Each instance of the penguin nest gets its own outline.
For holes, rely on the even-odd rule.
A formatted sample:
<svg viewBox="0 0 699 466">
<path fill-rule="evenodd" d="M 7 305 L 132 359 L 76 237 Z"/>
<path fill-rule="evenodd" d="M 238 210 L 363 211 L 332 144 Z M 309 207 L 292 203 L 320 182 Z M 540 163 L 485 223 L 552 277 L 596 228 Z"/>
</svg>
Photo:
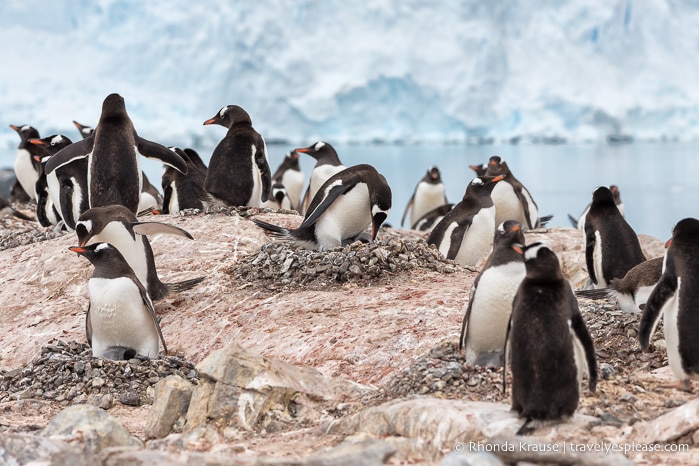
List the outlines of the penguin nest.
<svg viewBox="0 0 699 466">
<path fill-rule="evenodd" d="M 404 240 L 394 234 L 383 232 L 376 241 L 368 243 L 356 242 L 344 247 L 322 252 L 303 249 L 287 241 L 277 241 L 264 245 L 258 253 L 241 259 L 236 266 L 229 271 L 237 280 L 255 284 L 271 290 L 282 289 L 323 289 L 334 283 L 354 282 L 358 283 L 367 282 L 419 269 L 427 269 L 441 273 L 454 273 L 458 266 L 443 257 L 436 248 L 430 246 L 423 240 L 414 241 Z"/>
<path fill-rule="evenodd" d="M 42 347 L 40 358 L 24 367 L 8 371 L 0 371 L 0 403 L 13 400 L 36 399 L 50 400 L 65 405 L 88 403 L 104 409 L 110 409 L 116 401 L 124 405 L 137 406 L 153 403 L 154 390 L 153 386 L 161 379 L 171 375 L 177 375 L 193 383 L 198 383 L 199 375 L 191 362 L 185 360 L 182 356 L 162 356 L 156 359 L 133 359 L 126 361 L 112 361 L 93 357 L 88 345 L 76 342 L 59 341 Z"/>
</svg>

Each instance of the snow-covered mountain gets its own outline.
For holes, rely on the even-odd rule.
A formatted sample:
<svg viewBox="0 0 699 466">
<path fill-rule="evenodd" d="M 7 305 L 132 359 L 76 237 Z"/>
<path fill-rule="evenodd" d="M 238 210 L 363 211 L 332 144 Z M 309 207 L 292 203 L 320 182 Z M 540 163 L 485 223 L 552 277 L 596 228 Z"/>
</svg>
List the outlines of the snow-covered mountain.
<svg viewBox="0 0 699 466">
<path fill-rule="evenodd" d="M 517 0 L 469 1 L 375 0 L 360 3 L 335 0 L 214 0 L 190 1 L 74 0 L 69 2 L 11 0 L 0 2 L 0 57 L 0 107 L 5 130 L 0 132 L 1 150 L 16 147 L 17 137 L 8 124 L 31 124 L 46 135 L 59 131 L 78 138 L 70 120 L 95 125 L 105 96 L 115 91 L 123 95 L 139 134 L 167 145 L 214 144 L 223 134 L 201 124 L 226 104 L 237 104 L 249 111 L 255 127 L 268 139 L 307 144 L 320 139 L 335 142 L 506 141 L 563 138 L 569 141 L 603 140 L 610 134 L 626 134 L 638 139 L 699 139 L 699 2 L 672 0 Z"/>
</svg>

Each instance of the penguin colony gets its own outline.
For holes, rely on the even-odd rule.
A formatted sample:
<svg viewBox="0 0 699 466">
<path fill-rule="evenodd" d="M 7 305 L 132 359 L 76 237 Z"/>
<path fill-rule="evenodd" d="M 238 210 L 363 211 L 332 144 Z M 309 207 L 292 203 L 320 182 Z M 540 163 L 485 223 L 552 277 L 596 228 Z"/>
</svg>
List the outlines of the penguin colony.
<svg viewBox="0 0 699 466">
<path fill-rule="evenodd" d="M 392 192 L 384 176 L 368 163 L 346 167 L 331 144 L 321 141 L 289 151 L 273 175 L 270 169 L 268 151 L 263 136 L 254 129 L 250 115 L 238 105 L 227 105 L 202 124 L 224 126 L 228 131 L 212 153 L 208 167 L 194 149 L 163 146 L 138 135 L 121 96 L 113 93 L 103 101 L 101 117 L 94 128 L 73 121 L 82 139 L 76 142 L 61 134 L 42 138 L 31 125 L 9 125 L 21 137 L 14 166 L 16 178 L 9 203 L 0 197 L 1 209 L 25 221 L 33 220 L 13 208 L 12 202 L 36 202 L 36 218 L 42 226 L 74 232 L 78 245 L 68 248 L 91 263 L 94 271 L 87 284 L 89 303 L 84 330 L 94 356 L 117 360 L 167 353 L 167 334 L 163 333 L 152 303 L 172 293 L 190 291 L 206 277 L 197 277 L 177 283 L 164 283 L 159 279 L 148 235 L 169 234 L 177 241 L 194 239 L 188 232 L 163 222 L 139 220 L 139 215 L 175 214 L 181 210 L 239 206 L 294 210 L 305 216 L 299 227 L 292 229 L 254 219 L 254 223 L 276 237 L 310 250 L 326 251 L 358 241 L 374 241 L 392 206 Z M 699 320 L 695 315 L 699 298 L 699 219 L 684 219 L 675 226 L 664 258 L 645 258 L 633 228 L 625 221 L 618 186 L 598 187 L 592 192 L 592 200 L 579 219 L 569 218 L 585 239 L 585 259 L 589 276 L 587 289 L 574 291 L 563 275 L 556 253 L 544 243 L 526 244 L 524 232 L 544 226 L 551 216 L 541 217 L 532 196 L 501 158 L 493 155 L 488 162 L 468 166 L 476 175 L 465 187 L 464 197 L 456 205 L 448 202 L 438 166 L 430 166 L 407 203 L 400 225 L 408 218 L 411 229 L 424 231 L 428 242 L 445 257 L 462 266 L 476 266 L 489 254 L 473 285 L 465 308 L 459 343 L 469 364 L 507 368 L 511 360 L 512 407 L 525 421 L 518 433 L 527 434 L 539 422 L 564 420 L 576 411 L 584 378 L 593 393 L 597 383 L 597 365 L 592 340 L 578 308 L 576 295 L 598 298 L 614 295 L 626 312 L 642 312 L 638 341 L 645 350 L 662 314 L 669 362 L 680 389 L 691 390 L 691 380 L 699 378 Z M 157 159 L 165 165 L 160 192 L 140 170 L 139 156 Z M 317 160 L 303 197 L 304 176 L 299 167 L 300 153 Z M 503 390 L 509 380 L 503 375 Z"/>
</svg>

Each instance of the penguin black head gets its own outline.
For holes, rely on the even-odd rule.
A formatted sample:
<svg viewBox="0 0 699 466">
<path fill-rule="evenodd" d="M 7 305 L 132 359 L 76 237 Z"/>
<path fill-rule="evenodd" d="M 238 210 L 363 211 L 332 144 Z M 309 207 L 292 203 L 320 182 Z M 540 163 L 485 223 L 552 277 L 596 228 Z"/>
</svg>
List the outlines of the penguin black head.
<svg viewBox="0 0 699 466">
<path fill-rule="evenodd" d="M 562 280 L 563 276 L 558 259 L 554 251 L 549 248 L 545 243 L 537 242 L 521 248 L 525 263 L 527 279 L 534 280 L 540 282 L 549 282 Z"/>
<path fill-rule="evenodd" d="M 40 138 L 38 130 L 32 126 L 26 125 L 16 126 L 18 125 L 8 125 L 17 132 L 21 139 L 22 143 L 26 143 L 30 139 L 36 139 Z"/>
<path fill-rule="evenodd" d="M 375 239 L 381 226 L 387 218 L 392 206 L 392 192 L 384 176 L 378 173 L 379 182 L 370 192 L 371 209 L 372 217 L 372 240 Z"/>
<path fill-rule="evenodd" d="M 48 154 L 54 154 L 71 144 L 73 142 L 67 137 L 59 134 L 55 134 L 44 138 L 38 139 L 30 139 L 29 142 L 35 145 L 41 146 L 46 149 Z"/>
<path fill-rule="evenodd" d="M 464 195 L 465 199 L 469 194 L 474 195 L 474 194 L 479 195 L 482 193 L 489 196 L 494 188 L 496 183 L 504 179 L 505 177 L 506 176 L 502 175 L 497 176 L 480 176 L 473 179 L 469 184 Z"/>
<path fill-rule="evenodd" d="M 283 200 L 287 195 L 286 190 L 283 184 L 279 182 L 275 182 L 272 186 L 272 195 L 277 202 L 281 206 Z"/>
<path fill-rule="evenodd" d="M 125 101 L 123 97 L 116 93 L 111 93 L 113 94 L 108 95 L 103 102 L 102 113 L 100 119 L 101 120 L 105 118 L 118 117 L 125 115 L 126 113 Z"/>
<path fill-rule="evenodd" d="M 435 166 L 430 166 L 427 171 L 427 173 L 425 177 L 425 181 L 426 181 L 433 184 L 437 184 L 441 183 L 441 174 L 439 169 Z"/>
<path fill-rule="evenodd" d="M 506 175 L 506 176 L 510 174 L 509 168 L 507 163 L 498 156 L 492 156 L 489 160 L 486 171 L 485 175 L 489 176 Z"/>
<path fill-rule="evenodd" d="M 96 267 L 102 264 L 108 265 L 110 273 L 121 272 L 125 269 L 130 269 L 126 261 L 121 253 L 115 247 L 108 243 L 96 243 L 86 246 L 73 246 L 68 249 L 86 258 Z"/>
<path fill-rule="evenodd" d="M 521 223 L 515 220 L 507 220 L 499 225 L 496 229 L 494 240 L 494 244 L 501 244 L 505 246 L 510 246 L 516 244 L 523 245 L 525 242 L 524 234 Z"/>
<path fill-rule="evenodd" d="M 135 234 L 131 225 L 139 220 L 127 207 L 120 205 L 109 205 L 111 206 L 95 207 L 91 208 L 81 214 L 76 224 L 75 229 L 79 242 L 80 246 L 85 246 L 92 237 L 100 234 L 109 223 L 114 222 L 121 222 L 130 234 L 135 238 Z"/>
<path fill-rule="evenodd" d="M 478 176 L 484 176 L 487 170 L 488 166 L 488 164 L 483 163 L 485 164 L 475 165 L 469 165 L 469 168 L 475 172 L 477 177 Z"/>
<path fill-rule="evenodd" d="M 293 151 L 295 152 L 306 153 L 318 161 L 334 165 L 341 165 L 338 154 L 332 145 L 323 141 L 319 141 L 312 145 L 305 148 L 298 148 Z"/>
<path fill-rule="evenodd" d="M 237 124 L 252 124 L 250 116 L 244 109 L 237 105 L 229 105 L 220 109 L 218 113 L 213 117 L 205 121 L 203 125 L 217 124 L 229 128 Z"/>
<path fill-rule="evenodd" d="M 73 119 L 73 123 L 80 133 L 83 139 L 88 137 L 92 135 L 94 132 L 94 128 L 93 128 L 89 126 L 83 125 L 78 122 L 74 120 Z"/>
<path fill-rule="evenodd" d="M 692 218 L 686 218 L 679 221 L 673 228 L 672 238 L 666 242 L 665 248 L 668 248 L 673 245 L 676 247 L 682 247 L 687 244 L 695 244 L 699 239 L 699 220 Z M 694 249 L 691 245 L 692 249 Z"/>
<path fill-rule="evenodd" d="M 614 206 L 616 205 L 613 192 L 608 188 L 604 186 L 601 186 L 596 188 L 593 192 L 592 205 L 597 206 L 601 206 L 605 205 Z"/>
</svg>

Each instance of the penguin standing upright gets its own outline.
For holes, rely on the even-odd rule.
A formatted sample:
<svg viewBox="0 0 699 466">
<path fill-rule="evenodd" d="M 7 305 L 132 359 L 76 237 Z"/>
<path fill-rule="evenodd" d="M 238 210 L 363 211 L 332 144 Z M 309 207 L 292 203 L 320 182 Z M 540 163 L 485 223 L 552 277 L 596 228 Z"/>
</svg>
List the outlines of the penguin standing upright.
<svg viewBox="0 0 699 466">
<path fill-rule="evenodd" d="M 300 168 L 299 161 L 299 154 L 295 151 L 289 151 L 285 156 L 282 162 L 272 176 L 273 192 L 275 184 L 279 190 L 279 185 L 282 185 L 290 203 L 290 209 L 299 209 L 304 182 L 304 175 Z"/>
<path fill-rule="evenodd" d="M 572 226 L 579 229 L 584 230 L 584 226 L 585 218 L 589 211 L 590 205 L 589 203 L 583 212 L 577 220 L 569 214 L 568 215 L 569 220 Z M 615 203 L 622 216 L 624 215 L 624 204 L 622 200 L 621 200 L 619 187 L 616 185 L 610 185 L 609 188 L 613 194 Z"/>
<path fill-rule="evenodd" d="M 118 249 L 148 292 L 151 298 L 156 301 L 165 297 L 171 292 L 178 292 L 190 289 L 205 279 L 205 276 L 174 283 L 162 283 L 157 273 L 152 249 L 146 235 L 159 233 L 179 236 L 192 239 L 191 235 L 183 229 L 160 222 L 140 222 L 132 212 L 123 206 L 114 205 L 105 207 L 91 208 L 80 216 L 75 229 L 80 246 L 101 242 L 109 243 Z"/>
<path fill-rule="evenodd" d="M 142 172 L 140 166 L 139 154 L 149 158 L 153 158 L 186 173 L 186 164 L 180 157 L 161 145 L 139 137 L 127 113 L 124 100 L 119 94 L 111 94 L 104 99 L 100 120 L 92 135 L 67 147 L 52 157 L 46 164 L 47 176 L 54 170 L 79 158 L 88 158 L 87 179 L 89 190 L 89 207 L 116 205 L 123 205 L 134 213 L 138 213 L 141 189 L 143 185 Z"/>
<path fill-rule="evenodd" d="M 510 343 L 505 347 L 505 360 L 509 357 L 508 346 L 511 350 L 512 386 L 512 409 L 526 420 L 518 434 L 528 433 L 533 421 L 557 420 L 573 415 L 579 403 L 581 379 L 587 373 L 590 391 L 595 392 L 597 377 L 596 360 L 593 342 L 583 320 L 570 284 L 564 277 L 556 254 L 543 243 L 535 243 L 522 249 L 525 261 L 526 275 L 519 287 L 513 301 L 513 308 L 506 341 Z M 505 385 L 507 376 L 502 378 Z"/>
<path fill-rule="evenodd" d="M 502 365 L 502 351 L 512 310 L 512 302 L 515 294 L 526 273 L 523 256 L 512 247 L 524 245 L 525 240 L 521 224 L 513 219 L 498 225 L 494 235 L 492 252 L 473 284 L 463 321 L 459 345 L 460 350 L 465 348 L 467 364 L 473 365 L 498 367 Z"/>
<path fill-rule="evenodd" d="M 301 202 L 299 213 L 305 215 L 308 211 L 311 202 L 322 185 L 332 176 L 340 172 L 346 168 L 341 162 L 337 153 L 333 146 L 325 142 L 320 141 L 306 148 L 296 148 L 294 152 L 306 153 L 315 159 L 316 163 L 312 171 L 307 189 Z"/>
<path fill-rule="evenodd" d="M 612 279 L 609 288 L 604 288 L 581 290 L 575 290 L 576 296 L 591 299 L 603 299 L 608 297 L 612 297 L 616 298 L 622 311 L 629 313 L 638 313 L 642 311 L 652 291 L 662 275 L 663 256 L 658 258 L 650 259 L 643 262 L 630 269 L 622 279 Z"/>
<path fill-rule="evenodd" d="M 47 227 L 58 224 L 62 219 L 60 204 L 56 203 L 50 193 L 47 177 L 44 170 L 45 165 L 51 156 L 73 143 L 67 136 L 57 134 L 45 138 L 37 139 L 30 139 L 29 142 L 42 148 L 45 152 L 44 156 L 35 155 L 35 160 L 38 159 L 42 165 L 41 172 L 35 186 L 35 190 L 37 195 L 37 218 L 42 226 Z"/>
<path fill-rule="evenodd" d="M 679 381 L 679 388 L 686 391 L 691 391 L 691 380 L 699 379 L 699 298 L 699 220 L 692 218 L 686 218 L 675 224 L 672 237 L 665 253 L 662 275 L 649 297 L 642 314 L 639 329 L 639 339 L 642 349 L 647 350 L 650 344 L 650 339 L 662 314 L 664 321 L 664 333 L 669 365 L 673 374 Z"/>
<path fill-rule="evenodd" d="M 163 343 L 163 350 L 167 355 L 167 348 L 150 297 L 120 252 L 108 243 L 97 243 L 87 246 L 77 246 L 68 249 L 87 258 L 94 266 L 94 271 L 88 282 L 90 304 L 86 318 L 86 335 L 94 357 L 116 360 L 129 359 L 139 355 L 154 359 L 159 353 L 159 342 Z"/>
<path fill-rule="evenodd" d="M 538 208 L 531 195 L 521 182 L 514 177 L 505 161 L 498 156 L 493 156 L 489 160 L 486 176 L 490 176 L 505 175 L 505 182 L 497 185 L 494 189 L 492 194 L 492 198 L 496 208 L 496 223 L 500 223 L 509 219 L 519 220 L 526 229 L 532 229 L 542 227 L 549 221 L 552 216 L 538 217 Z"/>
<path fill-rule="evenodd" d="M 19 126 L 15 125 L 10 125 L 11 128 L 17 132 L 21 139 L 17 149 L 14 167 L 17 182 L 32 200 L 36 198 L 35 186 L 42 170 L 41 163 L 36 161 L 33 156 L 35 155 L 42 156 L 44 151 L 31 144 L 28 140 L 40 138 L 38 130 L 32 126 L 26 125 Z"/>
<path fill-rule="evenodd" d="M 476 265 L 492 245 L 493 235 L 495 228 L 495 207 L 490 196 L 494 186 L 504 179 L 504 176 L 490 177 L 475 177 L 469 184 L 461 201 L 452 208 L 433 229 L 428 238 L 427 243 L 436 245 L 441 254 L 461 265 L 468 266 Z"/>
<path fill-rule="evenodd" d="M 384 177 L 371 166 L 363 163 L 346 169 L 329 178 L 317 192 L 301 225 L 296 229 L 292 230 L 255 219 L 252 220 L 260 227 L 277 235 L 291 240 L 305 248 L 316 250 L 326 250 L 341 246 L 346 242 L 358 239 L 371 224 L 371 241 L 375 239 L 381 225 L 386 219 L 390 211 L 392 201 L 390 188 Z"/>
<path fill-rule="evenodd" d="M 162 178 L 163 200 L 163 206 L 162 213 L 167 214 L 174 214 L 184 209 L 203 209 L 203 205 L 197 194 L 203 191 L 203 187 L 205 182 L 207 168 L 196 151 L 189 149 L 182 149 L 175 147 L 168 148 L 175 152 L 186 161 L 188 169 L 186 175 L 170 167 L 165 166 Z"/>
<path fill-rule="evenodd" d="M 446 190 L 441 178 L 441 174 L 437 166 L 430 166 L 425 175 L 416 186 L 413 194 L 407 204 L 401 220 L 401 226 L 403 226 L 406 217 L 410 211 L 410 225 L 412 229 L 416 229 L 417 222 L 427 213 L 444 205 L 448 204 L 446 196 Z"/>
<path fill-rule="evenodd" d="M 204 187 L 209 199 L 206 203 L 211 205 L 220 204 L 227 206 L 242 206 L 261 207 L 271 194 L 271 174 L 268 161 L 267 148 L 264 139 L 253 127 L 249 114 L 236 104 L 224 107 L 213 117 L 205 121 L 204 125 L 217 124 L 228 128 L 228 132 L 215 148 L 210 160 Z"/>
<path fill-rule="evenodd" d="M 612 279 L 622 279 L 630 269 L 646 260 L 635 232 L 623 217 L 616 206 L 612 191 L 606 187 L 598 187 L 593 193 L 592 203 L 585 219 L 584 231 L 586 263 L 589 276 L 594 288 L 607 288 Z"/>
</svg>

